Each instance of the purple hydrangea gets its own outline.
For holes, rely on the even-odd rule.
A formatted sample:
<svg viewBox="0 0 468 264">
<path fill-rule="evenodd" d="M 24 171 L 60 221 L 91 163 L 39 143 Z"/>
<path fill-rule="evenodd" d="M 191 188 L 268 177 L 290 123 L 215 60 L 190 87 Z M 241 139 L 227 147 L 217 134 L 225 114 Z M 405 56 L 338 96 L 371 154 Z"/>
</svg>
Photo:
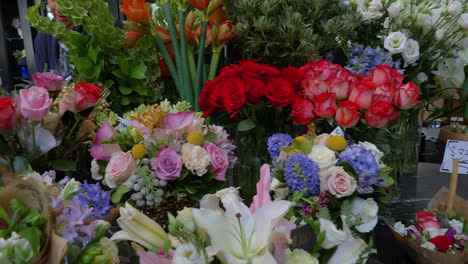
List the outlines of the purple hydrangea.
<svg viewBox="0 0 468 264">
<path fill-rule="evenodd" d="M 93 210 L 92 214 L 88 217 L 91 219 L 100 218 L 104 217 L 108 215 L 111 208 L 110 201 L 110 192 L 101 189 L 99 183 L 93 184 L 88 184 L 86 180 L 82 185 L 81 183 L 79 194 L 74 197 L 72 201 L 80 201 L 82 207 L 85 206 L 92 208 Z"/>
<path fill-rule="evenodd" d="M 285 182 L 293 192 L 297 191 L 301 191 L 307 188 L 307 195 L 317 195 L 320 191 L 320 182 L 319 171 L 320 169 L 318 165 L 314 164 L 312 160 L 306 155 L 302 153 L 298 153 L 290 156 L 286 161 L 285 172 Z"/>
<path fill-rule="evenodd" d="M 292 141 L 292 137 L 286 134 L 278 133 L 277 133 L 268 138 L 267 145 L 267 149 L 272 159 L 273 159 L 277 158 L 280 154 L 281 150 L 279 149 L 282 147 L 287 147 L 291 145 Z"/>
</svg>

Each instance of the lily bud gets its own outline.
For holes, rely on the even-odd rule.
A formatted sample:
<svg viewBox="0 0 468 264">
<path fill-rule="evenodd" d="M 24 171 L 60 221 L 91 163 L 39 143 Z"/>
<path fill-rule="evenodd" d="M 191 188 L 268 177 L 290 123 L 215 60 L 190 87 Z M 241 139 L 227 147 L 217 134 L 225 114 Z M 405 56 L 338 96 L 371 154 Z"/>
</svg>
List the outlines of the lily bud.
<svg viewBox="0 0 468 264">
<path fill-rule="evenodd" d="M 208 6 L 207 14 L 208 16 L 217 9 L 223 4 L 222 0 L 211 0 L 211 1 Z"/>
<path fill-rule="evenodd" d="M 210 3 L 211 0 L 189 0 L 190 4 L 195 8 L 201 11 L 205 11 L 208 7 Z"/>
<path fill-rule="evenodd" d="M 228 20 L 224 22 L 218 27 L 218 30 L 216 42 L 219 44 L 223 44 L 228 42 L 234 38 L 235 37 L 234 28 L 232 21 Z"/>
<path fill-rule="evenodd" d="M 227 17 L 226 11 L 224 7 L 219 7 L 218 9 L 214 10 L 214 11 L 209 17 L 209 23 L 212 27 L 215 25 L 219 25 L 226 21 Z"/>
<path fill-rule="evenodd" d="M 130 47 L 134 47 L 139 39 L 143 36 L 141 33 L 133 31 L 128 31 L 130 32 L 125 32 L 127 36 L 127 37 L 124 43 L 125 45 Z"/>
<path fill-rule="evenodd" d="M 186 37 L 187 41 L 193 46 L 197 45 L 197 41 L 193 31 L 195 19 L 194 12 L 192 11 L 190 11 L 187 16 L 185 21 L 185 25 Z"/>
<path fill-rule="evenodd" d="M 167 43 L 171 41 L 171 39 L 170 35 L 168 31 L 162 27 L 157 27 L 155 28 L 156 32 L 161 39 L 162 39 L 164 43 Z"/>
</svg>

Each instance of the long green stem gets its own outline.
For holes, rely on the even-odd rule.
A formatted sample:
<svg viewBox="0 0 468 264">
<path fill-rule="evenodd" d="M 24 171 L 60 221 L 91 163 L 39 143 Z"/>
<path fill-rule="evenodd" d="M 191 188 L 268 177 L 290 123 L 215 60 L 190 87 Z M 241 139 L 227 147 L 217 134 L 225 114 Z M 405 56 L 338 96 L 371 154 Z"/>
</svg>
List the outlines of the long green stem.
<svg viewBox="0 0 468 264">
<path fill-rule="evenodd" d="M 32 142 L 33 141 L 33 154 L 34 156 L 38 148 L 36 140 L 35 131 L 35 124 L 33 124 L 35 123 L 31 124 Z"/>
<path fill-rule="evenodd" d="M 195 95 L 196 93 L 195 88 L 196 90 L 196 69 L 193 47 L 190 45 L 188 45 L 187 50 L 188 61 L 190 70 L 190 72 L 192 83 L 193 94 Z"/>
<path fill-rule="evenodd" d="M 183 83 L 185 92 L 188 97 L 189 102 L 194 106 L 195 106 L 194 97 L 189 69 L 188 63 L 187 52 L 187 44 L 185 28 L 185 15 L 183 10 L 179 10 L 178 12 L 179 16 L 180 36 L 180 48 L 182 72 L 181 75 L 183 79 Z"/>
<path fill-rule="evenodd" d="M 177 33 L 172 15 L 171 8 L 168 2 L 163 5 L 163 9 L 168 26 L 168 29 L 171 36 L 171 42 L 173 46 L 174 53 L 176 61 L 177 74 L 179 74 L 175 77 L 172 78 L 177 78 L 179 83 L 182 87 L 183 90 L 184 84 L 184 83 L 182 71 L 181 54 L 179 47 L 178 36 L 177 38 Z M 181 96 L 183 96 L 182 100 L 187 100 L 187 95 L 185 90 Z"/>
<path fill-rule="evenodd" d="M 177 77 L 177 71 L 170 55 L 164 43 L 160 37 L 156 34 L 155 36 L 157 45 L 158 46 L 167 65 L 170 73 L 173 78 L 174 82 L 180 96 L 182 97 L 183 95 L 183 90 L 181 86 Z"/>
<path fill-rule="evenodd" d="M 212 80 L 215 78 L 219 62 L 221 48 L 217 47 L 212 49 L 212 55 L 210 65 L 210 69 L 208 77 L 208 80 Z"/>
<path fill-rule="evenodd" d="M 197 76 L 196 91 L 195 96 L 197 104 L 198 104 L 199 97 L 201 92 L 201 88 L 203 83 L 202 80 L 203 76 L 204 64 L 204 51 L 205 47 L 206 35 L 208 23 L 208 21 L 202 21 L 202 26 L 200 38 L 198 55 L 197 68 Z"/>
<path fill-rule="evenodd" d="M 76 129 L 81 120 L 80 116 L 78 115 L 80 114 L 75 113 L 75 122 L 67 135 L 65 139 L 67 140 L 70 139 L 70 138 Z"/>
</svg>

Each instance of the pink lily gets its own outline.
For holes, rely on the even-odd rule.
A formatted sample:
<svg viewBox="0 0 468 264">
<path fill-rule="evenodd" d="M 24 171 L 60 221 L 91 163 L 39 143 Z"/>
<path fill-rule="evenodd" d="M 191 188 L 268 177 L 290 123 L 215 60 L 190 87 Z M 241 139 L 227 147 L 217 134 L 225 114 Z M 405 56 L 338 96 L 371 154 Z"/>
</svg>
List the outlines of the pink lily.
<svg viewBox="0 0 468 264">
<path fill-rule="evenodd" d="M 165 120 L 163 128 L 164 128 L 172 130 L 180 130 L 186 127 L 191 125 L 195 117 L 195 112 L 191 111 L 189 112 L 182 112 L 171 114 L 169 114 L 165 116 Z"/>
</svg>

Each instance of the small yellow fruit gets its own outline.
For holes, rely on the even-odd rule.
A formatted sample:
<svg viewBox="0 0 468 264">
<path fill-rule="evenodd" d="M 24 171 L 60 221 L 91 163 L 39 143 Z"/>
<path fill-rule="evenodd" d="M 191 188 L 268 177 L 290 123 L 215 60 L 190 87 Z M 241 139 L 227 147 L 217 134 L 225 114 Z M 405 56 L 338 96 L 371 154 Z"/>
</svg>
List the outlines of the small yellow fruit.
<svg viewBox="0 0 468 264">
<path fill-rule="evenodd" d="M 327 147 L 335 151 L 343 151 L 347 146 L 347 142 L 345 138 L 341 136 L 330 136 L 328 140 L 327 141 Z"/>
<path fill-rule="evenodd" d="M 132 147 L 131 152 L 132 156 L 137 159 L 141 159 L 145 157 L 147 153 L 145 146 L 142 144 L 137 144 Z"/>
<path fill-rule="evenodd" d="M 303 136 L 299 136 L 294 139 L 302 142 L 304 142 L 309 140 L 307 137 Z"/>
<path fill-rule="evenodd" d="M 193 145 L 195 145 L 202 146 L 204 142 L 204 135 L 199 131 L 193 131 L 188 135 L 187 140 L 187 142 Z"/>
</svg>

